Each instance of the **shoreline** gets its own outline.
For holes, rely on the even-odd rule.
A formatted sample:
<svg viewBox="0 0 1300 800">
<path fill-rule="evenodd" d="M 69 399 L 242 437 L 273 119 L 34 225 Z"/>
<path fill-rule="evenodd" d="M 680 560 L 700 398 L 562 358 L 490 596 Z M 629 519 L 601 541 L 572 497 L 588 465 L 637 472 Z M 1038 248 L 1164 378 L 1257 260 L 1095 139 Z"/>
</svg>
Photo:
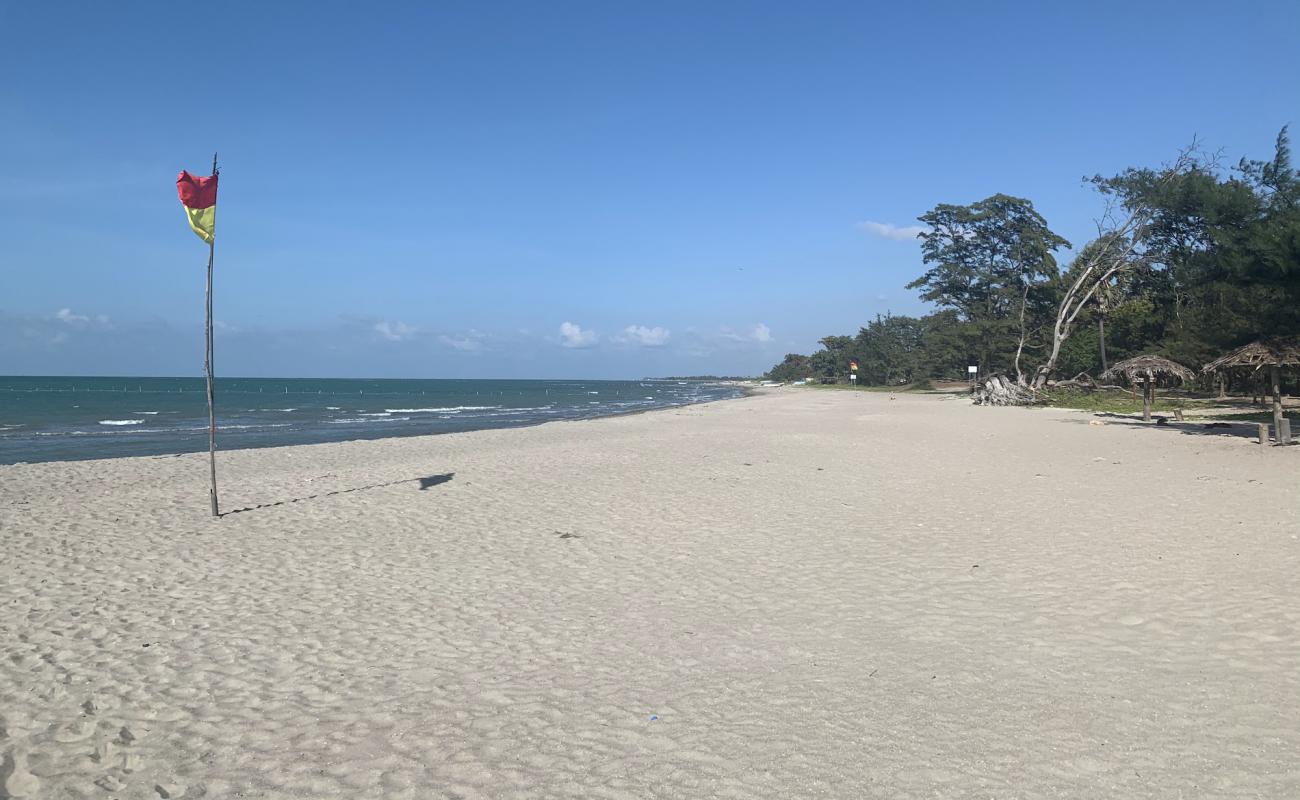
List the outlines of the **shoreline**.
<svg viewBox="0 0 1300 800">
<path fill-rule="evenodd" d="M 575 422 L 668 410 L 744 398 L 753 395 L 752 388 L 726 383 L 715 383 L 710 385 L 725 386 L 737 390 L 737 394 L 729 397 L 710 398 L 686 403 L 676 403 L 644 408 L 595 413 L 588 416 L 565 417 L 548 419 L 544 418 L 451 430 L 369 436 L 358 436 L 354 438 L 329 438 L 313 442 L 302 442 L 298 441 L 233 447 L 226 449 L 220 447 L 221 425 L 218 425 L 218 454 L 245 451 L 364 441 L 379 441 L 437 436 L 486 430 L 503 430 L 527 428 L 557 422 Z M 203 448 L 172 452 L 132 455 L 110 455 L 82 458 L 58 458 L 30 461 L 0 461 L 0 467 L 56 463 L 113 461 L 126 458 L 170 458 L 207 453 L 205 437 Z"/>
</svg>

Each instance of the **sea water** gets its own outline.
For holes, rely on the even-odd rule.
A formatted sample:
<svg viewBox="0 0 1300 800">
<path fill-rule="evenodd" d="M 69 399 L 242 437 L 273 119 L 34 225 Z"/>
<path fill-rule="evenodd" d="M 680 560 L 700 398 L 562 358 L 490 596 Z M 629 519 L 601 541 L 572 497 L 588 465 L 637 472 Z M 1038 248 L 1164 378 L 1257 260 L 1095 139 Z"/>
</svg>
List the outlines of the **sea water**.
<svg viewBox="0 0 1300 800">
<path fill-rule="evenodd" d="M 428 434 L 530 425 L 555 420 L 588 418 L 696 403 L 738 396 L 738 387 L 719 383 L 664 381 L 632 381 L 264 379 L 217 378 L 215 384 L 218 449 L 250 448 Z M 208 425 L 205 381 L 200 378 L 0 377 L 0 464 L 170 454 L 207 450 Z"/>
</svg>

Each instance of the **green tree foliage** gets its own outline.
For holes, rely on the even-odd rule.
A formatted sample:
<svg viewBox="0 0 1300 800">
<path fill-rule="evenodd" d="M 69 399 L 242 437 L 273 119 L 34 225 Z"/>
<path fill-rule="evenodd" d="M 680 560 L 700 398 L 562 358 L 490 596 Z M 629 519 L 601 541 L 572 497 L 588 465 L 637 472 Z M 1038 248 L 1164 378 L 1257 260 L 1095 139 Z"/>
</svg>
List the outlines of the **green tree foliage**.
<svg viewBox="0 0 1300 800">
<path fill-rule="evenodd" d="M 850 371 L 850 363 L 853 340 L 850 336 L 828 336 L 820 340 L 822 349 L 814 354 L 810 359 L 810 366 L 814 376 L 824 379 L 845 379 Z"/>
<path fill-rule="evenodd" d="M 907 288 L 921 289 L 921 299 L 955 310 L 974 332 L 980 366 L 986 370 L 995 366 L 1020 371 L 1020 356 L 1034 334 L 1042 328 L 1051 305 L 1050 283 L 1059 274 L 1054 252 L 1071 244 L 1053 232 L 1029 200 L 998 194 L 967 206 L 941 204 L 918 219 L 929 229 L 920 234 L 923 261 L 930 268 Z"/>
<path fill-rule="evenodd" d="M 844 379 L 850 358 L 858 358 L 862 383 L 895 384 L 934 378 L 964 378 L 966 364 L 978 364 L 983 372 L 1020 372 L 1024 362 L 1053 366 L 1044 355 L 1062 298 L 1078 276 L 1097 263 L 1126 265 L 1100 284 L 1082 305 L 1055 362 L 1055 375 L 1100 374 L 1103 357 L 1110 363 L 1145 352 L 1162 353 L 1193 368 L 1234 347 L 1261 337 L 1300 335 L 1300 172 L 1293 166 L 1288 131 L 1283 128 L 1269 160 L 1242 159 L 1232 170 L 1221 170 L 1213 160 L 1183 155 L 1173 168 L 1131 168 L 1113 176 L 1092 178 L 1093 185 L 1121 211 L 1143 214 L 1130 239 L 1104 236 L 1086 245 L 1062 274 L 1054 255 L 1071 244 L 1053 232 L 1028 200 L 999 194 L 967 206 L 941 204 L 918 219 L 928 227 L 920 236 L 924 274 L 908 285 L 939 310 L 925 317 L 878 316 L 852 336 L 827 336 L 812 357 L 790 356 L 771 373 Z"/>
<path fill-rule="evenodd" d="M 765 377 L 769 380 L 787 382 L 807 379 L 813 375 L 809 356 L 798 354 L 787 354 L 782 362 L 772 368 Z"/>
</svg>

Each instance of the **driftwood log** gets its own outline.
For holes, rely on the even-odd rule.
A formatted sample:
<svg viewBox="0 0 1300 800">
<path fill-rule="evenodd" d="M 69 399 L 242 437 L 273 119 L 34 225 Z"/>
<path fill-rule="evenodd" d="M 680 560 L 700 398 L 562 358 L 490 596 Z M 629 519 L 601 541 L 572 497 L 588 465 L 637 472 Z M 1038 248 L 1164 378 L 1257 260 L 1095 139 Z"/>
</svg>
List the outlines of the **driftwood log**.
<svg viewBox="0 0 1300 800">
<path fill-rule="evenodd" d="M 1029 388 L 1005 376 L 994 375 L 972 388 L 972 400 L 977 405 L 1014 406 L 1032 405 L 1044 401 L 1041 397 Z"/>
<path fill-rule="evenodd" d="M 1071 379 L 1053 383 L 1037 391 L 1007 376 L 995 375 L 974 386 L 971 391 L 972 400 L 977 405 L 1014 406 L 1025 406 L 1049 403 L 1051 390 L 1058 388 L 1076 388 L 1088 392 L 1113 391 L 1128 393 L 1129 390 L 1121 386 L 1096 382 L 1091 376 L 1084 372 Z"/>
</svg>

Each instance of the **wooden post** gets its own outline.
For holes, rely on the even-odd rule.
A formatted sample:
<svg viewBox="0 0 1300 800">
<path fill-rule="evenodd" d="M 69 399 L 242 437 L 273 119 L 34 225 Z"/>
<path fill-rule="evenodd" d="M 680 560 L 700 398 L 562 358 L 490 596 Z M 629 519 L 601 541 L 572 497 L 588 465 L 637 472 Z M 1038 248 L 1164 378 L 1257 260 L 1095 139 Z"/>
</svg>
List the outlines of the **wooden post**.
<svg viewBox="0 0 1300 800">
<path fill-rule="evenodd" d="M 1280 420 L 1278 430 L 1277 441 L 1279 445 L 1288 445 L 1292 443 L 1291 425 L 1291 421 L 1285 417 Z"/>
<path fill-rule="evenodd" d="M 1151 418 L 1151 413 L 1153 390 L 1152 380 L 1149 375 L 1144 382 L 1143 397 L 1143 420 L 1149 422 Z"/>
<path fill-rule="evenodd" d="M 208 242 L 210 249 L 207 270 L 205 345 L 205 365 L 209 419 L 210 492 L 210 510 L 213 517 L 220 517 L 218 498 L 215 459 L 216 433 L 214 401 L 213 358 L 214 353 L 213 340 L 213 269 L 215 245 L 215 209 L 214 211 L 212 242 Z M 212 174 L 217 176 L 217 154 L 214 152 Z"/>
<path fill-rule="evenodd" d="M 1269 426 L 1264 423 L 1258 423 L 1258 438 L 1260 446 L 1267 446 L 1269 442 Z"/>
<path fill-rule="evenodd" d="M 1105 317 L 1102 313 L 1098 318 L 1099 332 L 1099 345 L 1102 373 L 1108 369 L 1107 357 L 1105 343 Z"/>
<path fill-rule="evenodd" d="M 1275 438 L 1279 444 L 1284 444 L 1282 437 L 1282 424 L 1284 419 L 1281 400 L 1280 381 L 1280 366 L 1274 363 L 1270 369 L 1271 384 L 1272 392 L 1273 414 Z"/>
</svg>

